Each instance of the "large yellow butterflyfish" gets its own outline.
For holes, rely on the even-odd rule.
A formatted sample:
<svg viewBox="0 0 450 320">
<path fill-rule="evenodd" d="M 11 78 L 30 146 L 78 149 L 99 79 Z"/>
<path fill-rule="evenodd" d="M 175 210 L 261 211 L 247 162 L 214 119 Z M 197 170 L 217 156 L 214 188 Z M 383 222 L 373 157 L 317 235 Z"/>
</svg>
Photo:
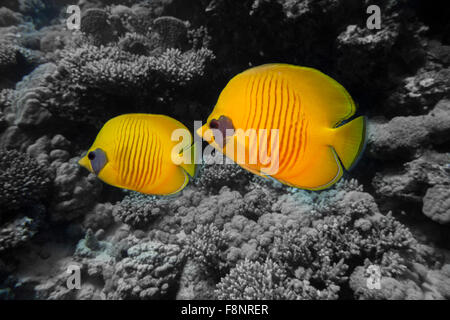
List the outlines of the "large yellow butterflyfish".
<svg viewBox="0 0 450 320">
<path fill-rule="evenodd" d="M 246 169 L 254 173 L 265 177 L 269 176 L 285 184 L 299 188 L 311 190 L 325 189 L 336 183 L 343 175 L 343 167 L 348 170 L 355 164 L 364 147 L 366 134 L 366 122 L 364 117 L 358 117 L 350 121 L 356 110 L 355 103 L 344 87 L 330 77 L 315 69 L 284 64 L 269 64 L 252 68 L 235 76 L 227 85 L 220 95 L 216 105 L 205 125 L 197 130 L 197 134 L 217 149 Z"/>
<path fill-rule="evenodd" d="M 167 195 L 177 193 L 185 187 L 189 180 L 189 175 L 193 176 L 195 172 L 195 159 L 188 161 L 180 160 L 179 164 L 173 161 L 173 153 L 184 153 L 178 142 L 172 140 L 172 136 L 175 131 L 180 129 L 187 134 L 192 142 L 192 135 L 184 125 L 175 119 L 163 115 L 141 114 L 127 114 L 110 119 L 102 128 L 85 156 L 78 163 L 95 174 L 106 183 L 118 187 L 148 194 L 161 195 Z M 195 148 L 192 147 L 190 152 L 195 156 Z"/>
</svg>

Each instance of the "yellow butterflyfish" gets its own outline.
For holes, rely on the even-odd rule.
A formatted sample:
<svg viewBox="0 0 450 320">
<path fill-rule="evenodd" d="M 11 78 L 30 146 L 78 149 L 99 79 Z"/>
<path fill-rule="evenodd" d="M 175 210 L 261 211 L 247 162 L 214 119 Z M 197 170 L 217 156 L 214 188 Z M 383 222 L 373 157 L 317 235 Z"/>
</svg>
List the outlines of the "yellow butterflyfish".
<svg viewBox="0 0 450 320">
<path fill-rule="evenodd" d="M 195 158 L 189 163 L 176 164 L 171 156 L 173 152 L 184 152 L 179 150 L 177 141 L 172 141 L 172 133 L 179 128 L 186 131 L 192 140 L 192 135 L 182 123 L 168 116 L 148 114 L 126 114 L 114 118 L 105 123 L 85 156 L 78 163 L 95 174 L 106 183 L 117 187 L 155 195 L 167 195 L 179 192 L 186 186 L 189 180 L 189 175 L 193 176 L 195 172 Z M 192 153 L 195 154 L 195 150 L 192 146 Z"/>
<path fill-rule="evenodd" d="M 303 189 L 314 190 L 326 189 L 336 183 L 343 175 L 343 167 L 348 170 L 355 164 L 365 145 L 366 131 L 366 120 L 363 116 L 347 121 L 355 114 L 356 106 L 349 93 L 338 82 L 316 69 L 284 64 L 269 64 L 252 68 L 241 73 L 231 79 L 220 95 L 216 105 L 209 117 L 206 124 L 197 130 L 197 134 L 217 149 L 246 169 L 261 176 L 274 178 L 287 185 Z"/>
</svg>

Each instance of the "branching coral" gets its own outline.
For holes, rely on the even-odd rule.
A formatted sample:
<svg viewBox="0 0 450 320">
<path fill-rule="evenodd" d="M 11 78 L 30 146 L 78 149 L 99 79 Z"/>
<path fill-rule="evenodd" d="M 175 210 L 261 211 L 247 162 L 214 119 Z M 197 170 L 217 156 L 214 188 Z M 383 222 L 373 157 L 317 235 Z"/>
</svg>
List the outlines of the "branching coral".
<svg viewBox="0 0 450 320">
<path fill-rule="evenodd" d="M 226 251 L 228 248 L 227 236 L 225 232 L 220 230 L 213 224 L 207 225 L 200 225 L 187 237 L 187 255 L 192 259 L 205 268 L 206 268 L 205 272 L 215 276 L 222 276 L 226 274 L 229 266 L 226 260 Z"/>
<path fill-rule="evenodd" d="M 284 270 L 288 284 L 284 284 L 285 288 L 296 285 L 291 297 L 334 299 L 340 297 L 340 287 L 345 286 L 352 271 L 367 260 L 380 266 L 383 275 L 396 277 L 404 274 L 410 266 L 411 259 L 415 257 L 416 242 L 409 230 L 390 215 L 381 215 L 373 198 L 368 194 L 361 191 L 361 187 L 353 182 L 342 182 L 340 187 L 315 196 L 305 195 L 300 191 L 303 196 L 297 197 L 295 193 L 279 200 L 284 206 L 273 204 L 272 209 L 281 210 L 284 214 L 263 214 L 253 226 L 243 217 L 235 216 L 231 222 L 225 226 L 231 246 L 228 250 L 228 261 L 231 267 L 246 256 L 252 260 L 262 263 L 269 258 Z M 226 290 L 222 287 L 233 273 L 233 268 L 231 273 L 223 279 L 219 290 Z M 253 240 L 248 239 L 256 239 L 256 247 L 249 249 Z M 302 199 L 313 199 L 310 203 L 303 204 Z M 247 224 L 254 234 L 244 228 Z M 301 217 L 308 214 L 309 219 Z M 239 224 L 244 229 L 237 229 Z M 316 294 L 309 295 L 312 291 Z"/>
<path fill-rule="evenodd" d="M 113 112 L 107 104 L 105 93 L 111 98 L 117 96 L 125 97 L 137 95 L 155 101 L 160 97 L 165 97 L 168 91 L 172 92 L 176 87 L 182 87 L 202 76 L 206 65 L 213 57 L 212 52 L 206 49 L 202 49 L 183 53 L 176 49 L 169 49 L 159 56 L 155 57 L 139 56 L 120 50 L 115 47 L 98 47 L 86 45 L 76 50 L 67 52 L 66 58 L 60 61 L 57 72 L 49 79 L 49 83 L 44 90 L 48 96 L 48 101 L 42 101 L 43 105 L 59 117 L 76 121 L 86 121 L 94 122 L 105 118 Z M 138 110 L 149 112 L 145 107 L 139 105 Z M 97 104 L 96 108 L 92 107 L 93 103 Z"/>
<path fill-rule="evenodd" d="M 241 262 L 225 277 L 221 281 L 217 286 L 216 294 L 218 299 L 253 300 L 279 300 L 310 299 L 319 298 L 320 292 L 310 286 L 307 281 L 295 281 L 288 278 L 284 269 L 270 258 L 262 262 L 246 260 Z"/>
</svg>

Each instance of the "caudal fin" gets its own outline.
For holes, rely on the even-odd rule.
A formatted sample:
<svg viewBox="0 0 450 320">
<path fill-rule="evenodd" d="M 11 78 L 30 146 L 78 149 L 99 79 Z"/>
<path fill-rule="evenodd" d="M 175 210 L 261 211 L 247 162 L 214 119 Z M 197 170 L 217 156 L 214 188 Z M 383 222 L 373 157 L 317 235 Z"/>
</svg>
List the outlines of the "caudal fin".
<svg viewBox="0 0 450 320">
<path fill-rule="evenodd" d="M 334 141 L 332 145 L 345 168 L 349 171 L 357 161 L 360 155 L 364 149 L 366 138 L 366 117 L 361 116 L 339 127 L 334 129 L 335 133 Z"/>
</svg>

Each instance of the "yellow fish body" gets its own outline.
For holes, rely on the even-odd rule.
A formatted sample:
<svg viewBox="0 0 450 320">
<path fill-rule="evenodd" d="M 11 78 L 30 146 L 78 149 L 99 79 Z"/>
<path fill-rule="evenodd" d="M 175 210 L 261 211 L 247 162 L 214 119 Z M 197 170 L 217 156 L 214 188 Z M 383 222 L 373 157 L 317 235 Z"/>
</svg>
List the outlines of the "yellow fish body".
<svg viewBox="0 0 450 320">
<path fill-rule="evenodd" d="M 167 195 L 176 193 L 184 188 L 189 180 L 188 174 L 193 176 L 195 171 L 195 160 L 188 164 L 176 165 L 172 159 L 172 152 L 176 151 L 177 142 L 171 139 L 172 133 L 178 129 L 188 130 L 183 124 L 174 119 L 163 115 L 141 114 L 126 114 L 111 119 L 103 126 L 86 155 L 78 163 L 95 174 L 106 183 L 117 187 L 155 195 Z"/>
<path fill-rule="evenodd" d="M 311 190 L 319 190 L 329 188 L 343 176 L 342 164 L 348 171 L 358 158 L 364 147 L 366 131 L 365 118 L 359 117 L 341 126 L 340 124 L 354 115 L 356 107 L 349 93 L 336 81 L 315 69 L 284 64 L 269 64 L 252 68 L 234 77 L 221 93 L 214 109 L 204 126 L 197 130 L 197 134 L 217 149 L 246 169 L 261 176 L 270 176 L 285 184 L 299 188 Z M 276 154 L 278 160 L 276 170 L 268 170 L 273 164 L 255 154 L 255 150 L 265 150 L 268 157 Z M 238 131 L 246 132 L 250 129 L 259 132 L 264 128 L 268 134 L 249 135 L 238 134 Z M 241 146 L 245 153 L 244 159 L 238 151 Z M 256 155 L 257 161 L 249 161 Z"/>
</svg>

